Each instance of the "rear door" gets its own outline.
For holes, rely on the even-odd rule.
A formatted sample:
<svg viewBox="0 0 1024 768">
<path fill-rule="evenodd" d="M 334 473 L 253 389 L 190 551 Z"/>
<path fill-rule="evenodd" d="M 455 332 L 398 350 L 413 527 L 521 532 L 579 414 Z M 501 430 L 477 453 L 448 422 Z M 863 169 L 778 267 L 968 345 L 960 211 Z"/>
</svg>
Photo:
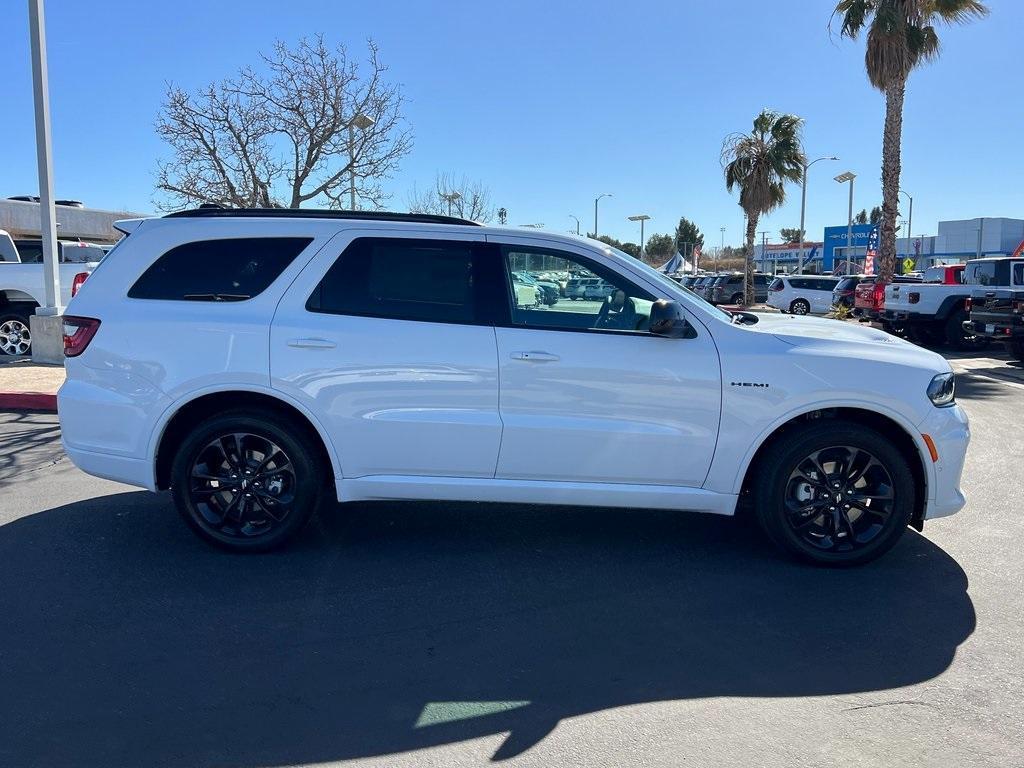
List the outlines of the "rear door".
<svg viewBox="0 0 1024 768">
<path fill-rule="evenodd" d="M 339 454 L 344 478 L 387 475 L 494 477 L 501 433 L 498 411 L 498 371 L 491 309 L 479 300 L 477 286 L 494 280 L 482 255 L 483 236 L 448 234 L 428 240 L 409 232 L 357 230 L 337 235 L 302 272 L 279 305 L 271 332 L 271 385 L 302 401 L 325 425 Z"/>
</svg>

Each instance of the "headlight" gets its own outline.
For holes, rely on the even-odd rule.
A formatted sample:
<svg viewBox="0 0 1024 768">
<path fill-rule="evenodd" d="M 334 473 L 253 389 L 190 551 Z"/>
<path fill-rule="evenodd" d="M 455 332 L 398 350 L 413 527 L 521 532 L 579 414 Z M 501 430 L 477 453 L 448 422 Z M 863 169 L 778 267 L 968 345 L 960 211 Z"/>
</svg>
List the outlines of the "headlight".
<svg viewBox="0 0 1024 768">
<path fill-rule="evenodd" d="M 955 398 L 955 375 L 951 372 L 936 375 L 929 384 L 927 391 L 928 397 L 935 406 L 940 407 L 949 405 L 953 403 Z"/>
</svg>

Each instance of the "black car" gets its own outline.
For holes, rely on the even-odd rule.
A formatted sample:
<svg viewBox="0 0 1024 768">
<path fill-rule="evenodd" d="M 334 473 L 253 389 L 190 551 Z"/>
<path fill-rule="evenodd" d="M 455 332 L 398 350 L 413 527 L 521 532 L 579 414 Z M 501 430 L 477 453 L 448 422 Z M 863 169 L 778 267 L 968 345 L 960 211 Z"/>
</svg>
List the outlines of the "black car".
<svg viewBox="0 0 1024 768">
<path fill-rule="evenodd" d="M 874 280 L 872 278 L 861 275 L 848 275 L 841 278 L 833 289 L 833 305 L 846 307 L 851 310 L 854 308 L 856 286 L 861 282 L 865 280 Z"/>
</svg>

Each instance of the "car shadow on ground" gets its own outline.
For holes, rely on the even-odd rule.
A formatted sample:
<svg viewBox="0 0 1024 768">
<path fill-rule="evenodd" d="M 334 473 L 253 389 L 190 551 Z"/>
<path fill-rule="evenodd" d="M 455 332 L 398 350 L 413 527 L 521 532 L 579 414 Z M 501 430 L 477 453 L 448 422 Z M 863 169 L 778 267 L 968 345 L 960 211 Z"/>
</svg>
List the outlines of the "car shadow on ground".
<svg viewBox="0 0 1024 768">
<path fill-rule="evenodd" d="M 54 463 L 63 456 L 60 443 L 60 426 L 49 414 L 24 411 L 13 413 L 0 412 L 0 482 L 0 489 L 12 482 L 19 475 Z"/>
<path fill-rule="evenodd" d="M 561 719 L 640 702 L 726 696 L 785 697 L 881 691 L 928 680 L 943 672 L 976 624 L 965 575 L 954 559 L 913 531 L 884 559 L 861 569 L 831 571 L 802 566 L 778 556 L 753 533 L 733 520 L 665 512 L 438 504 L 367 504 L 345 507 L 317 522 L 286 552 L 260 556 L 231 555 L 209 549 L 187 532 L 166 497 L 137 492 L 86 500 L 15 520 L 0 529 L 0 614 L 5 618 L 0 644 L 0 765 L 97 765 L 279 766 L 390 754 L 508 732 L 493 760 L 521 754 L 554 729 Z"/>
</svg>

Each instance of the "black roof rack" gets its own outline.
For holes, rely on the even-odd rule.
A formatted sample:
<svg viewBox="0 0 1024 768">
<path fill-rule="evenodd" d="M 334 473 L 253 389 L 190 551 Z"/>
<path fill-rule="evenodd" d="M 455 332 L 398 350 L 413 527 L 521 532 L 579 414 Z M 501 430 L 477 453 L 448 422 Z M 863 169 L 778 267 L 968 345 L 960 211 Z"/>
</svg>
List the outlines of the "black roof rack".
<svg viewBox="0 0 1024 768">
<path fill-rule="evenodd" d="M 203 207 L 166 214 L 164 218 L 314 218 L 358 220 L 404 222 L 474 226 L 483 226 L 478 222 L 453 216 L 383 211 L 353 211 L 322 209 L 256 208 L 224 208 L 216 206 L 201 206 Z"/>
</svg>

